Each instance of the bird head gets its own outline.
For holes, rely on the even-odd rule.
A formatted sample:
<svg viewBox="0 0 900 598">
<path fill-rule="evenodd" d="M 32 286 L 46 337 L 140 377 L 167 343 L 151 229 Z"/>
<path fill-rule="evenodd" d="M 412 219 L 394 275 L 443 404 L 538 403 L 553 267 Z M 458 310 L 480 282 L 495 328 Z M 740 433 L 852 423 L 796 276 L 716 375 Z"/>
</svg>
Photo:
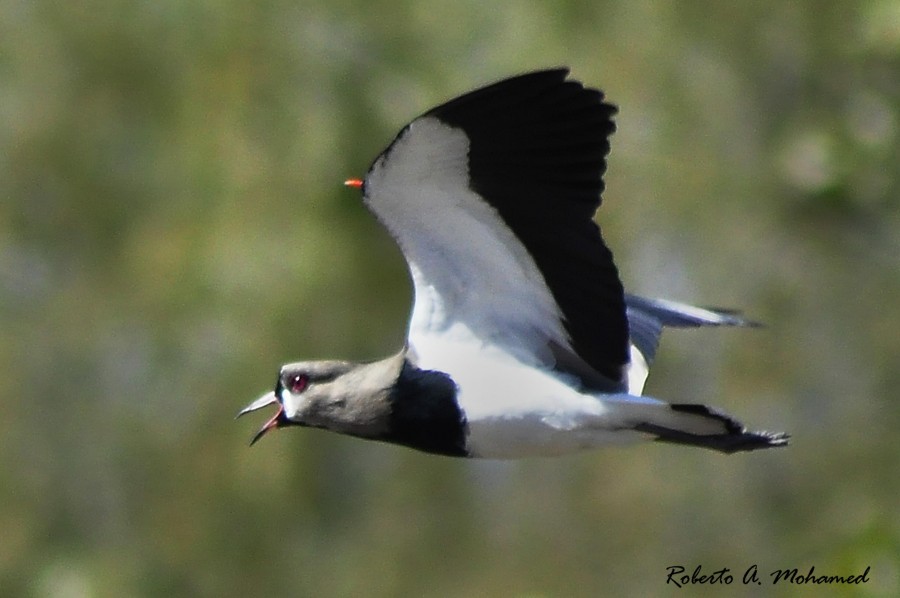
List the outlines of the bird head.
<svg viewBox="0 0 900 598">
<path fill-rule="evenodd" d="M 280 370 L 274 390 L 263 395 L 238 412 L 237 418 L 271 405 L 277 405 L 278 410 L 257 432 L 251 440 L 251 446 L 271 430 L 292 425 L 331 428 L 340 420 L 339 415 L 345 410 L 347 403 L 347 391 L 353 388 L 352 379 L 344 381 L 343 376 L 353 369 L 353 364 L 341 361 L 319 361 L 315 362 L 301 362 L 284 365 Z"/>
</svg>

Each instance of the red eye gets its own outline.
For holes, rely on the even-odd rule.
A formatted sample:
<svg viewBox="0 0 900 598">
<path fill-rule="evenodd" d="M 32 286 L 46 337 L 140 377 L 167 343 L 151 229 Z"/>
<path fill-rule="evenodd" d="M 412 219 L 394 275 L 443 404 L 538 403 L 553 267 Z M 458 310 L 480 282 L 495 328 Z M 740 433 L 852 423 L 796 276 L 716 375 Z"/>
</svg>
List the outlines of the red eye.
<svg viewBox="0 0 900 598">
<path fill-rule="evenodd" d="M 294 374 L 289 377 L 288 384 L 290 391 L 294 394 L 299 394 L 305 390 L 309 381 L 309 377 L 305 374 Z"/>
</svg>

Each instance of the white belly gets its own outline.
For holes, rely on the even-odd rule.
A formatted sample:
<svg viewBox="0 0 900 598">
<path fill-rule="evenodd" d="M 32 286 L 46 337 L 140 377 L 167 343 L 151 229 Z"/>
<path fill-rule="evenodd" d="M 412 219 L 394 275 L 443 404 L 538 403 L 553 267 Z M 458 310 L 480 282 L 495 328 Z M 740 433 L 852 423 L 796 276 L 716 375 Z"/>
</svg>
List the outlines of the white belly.
<svg viewBox="0 0 900 598">
<path fill-rule="evenodd" d="M 443 371 L 451 376 L 459 388 L 457 400 L 467 419 L 468 429 L 467 447 L 473 457 L 492 458 L 517 458 L 531 456 L 552 456 L 606 445 L 627 443 L 643 439 L 648 435 L 626 429 L 629 423 L 622 407 L 638 404 L 660 404 L 652 399 L 627 395 L 595 395 L 583 394 L 572 388 L 562 378 L 537 368 L 527 366 L 496 347 L 477 343 L 462 330 L 455 333 L 417 338 L 415 348 L 419 367 Z"/>
</svg>

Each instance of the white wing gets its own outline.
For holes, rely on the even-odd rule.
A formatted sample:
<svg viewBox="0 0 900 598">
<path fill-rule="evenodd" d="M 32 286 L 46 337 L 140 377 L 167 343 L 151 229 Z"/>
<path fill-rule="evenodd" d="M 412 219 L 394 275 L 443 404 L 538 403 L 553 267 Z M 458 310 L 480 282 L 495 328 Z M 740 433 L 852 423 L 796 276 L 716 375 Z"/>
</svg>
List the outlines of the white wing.
<svg viewBox="0 0 900 598">
<path fill-rule="evenodd" d="M 579 378 L 586 387 L 615 391 L 625 386 L 629 351 L 623 292 L 612 258 L 592 217 L 599 203 L 614 108 L 603 102 L 603 94 L 566 79 L 567 70 L 552 70 L 523 75 L 470 93 L 432 110 L 406 126 L 375 162 L 365 178 L 364 199 L 370 208 L 398 242 L 408 262 L 415 286 L 415 302 L 409 330 L 409 344 L 419 353 L 427 353 L 435 338 L 474 337 L 487 345 L 496 345 L 525 363 L 539 363 Z"/>
<path fill-rule="evenodd" d="M 548 340 L 568 347 L 568 337 L 562 325 L 560 311 L 532 258 L 494 209 L 468 187 L 467 159 L 469 142 L 464 132 L 442 123 L 434 117 L 424 117 L 413 122 L 395 142 L 387 158 L 383 157 L 375 163 L 366 181 L 368 203 L 398 241 L 409 264 L 415 288 L 415 301 L 409 331 L 411 344 L 415 346 L 417 337 L 447 334 L 454 325 L 462 325 L 486 342 L 504 345 L 526 357 L 530 354 L 543 363 L 551 359 Z"/>
</svg>

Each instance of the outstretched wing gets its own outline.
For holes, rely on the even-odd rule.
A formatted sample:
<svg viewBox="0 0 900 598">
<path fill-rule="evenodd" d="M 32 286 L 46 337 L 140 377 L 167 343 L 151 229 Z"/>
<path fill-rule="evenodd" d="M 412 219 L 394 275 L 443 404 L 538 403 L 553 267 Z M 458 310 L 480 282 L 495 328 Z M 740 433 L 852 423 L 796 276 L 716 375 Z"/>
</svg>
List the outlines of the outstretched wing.
<svg viewBox="0 0 900 598">
<path fill-rule="evenodd" d="M 586 387 L 601 390 L 622 389 L 629 357 L 628 329 L 623 291 L 613 260 L 592 217 L 599 206 L 615 107 L 604 102 L 603 93 L 568 79 L 565 68 L 520 75 L 464 95 L 425 113 L 406 126 L 371 166 L 364 183 L 364 201 L 398 242 L 409 264 L 415 288 L 415 301 L 408 338 L 414 348 L 435 335 L 451 335 L 461 331 L 502 347 L 524 361 L 543 364 L 579 378 Z"/>
</svg>

